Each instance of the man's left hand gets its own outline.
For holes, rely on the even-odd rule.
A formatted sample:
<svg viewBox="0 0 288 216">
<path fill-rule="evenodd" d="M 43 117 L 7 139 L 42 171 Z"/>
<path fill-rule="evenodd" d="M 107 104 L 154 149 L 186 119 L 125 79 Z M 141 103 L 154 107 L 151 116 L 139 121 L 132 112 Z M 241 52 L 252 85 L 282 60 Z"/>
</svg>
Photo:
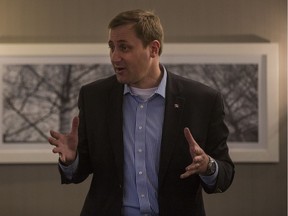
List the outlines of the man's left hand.
<svg viewBox="0 0 288 216">
<path fill-rule="evenodd" d="M 186 172 L 180 175 L 180 178 L 184 179 L 194 174 L 205 174 L 205 173 L 207 170 L 208 163 L 209 161 L 209 157 L 197 143 L 194 139 L 188 127 L 184 128 L 184 134 L 186 139 L 189 144 L 189 148 L 190 154 L 192 158 L 192 163 L 185 168 Z"/>
</svg>

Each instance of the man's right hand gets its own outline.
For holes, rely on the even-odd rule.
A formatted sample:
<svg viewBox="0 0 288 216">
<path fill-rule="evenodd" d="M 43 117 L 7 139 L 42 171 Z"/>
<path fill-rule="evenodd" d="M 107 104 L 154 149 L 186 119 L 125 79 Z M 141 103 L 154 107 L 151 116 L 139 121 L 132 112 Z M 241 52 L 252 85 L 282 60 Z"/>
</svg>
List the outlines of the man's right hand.
<svg viewBox="0 0 288 216">
<path fill-rule="evenodd" d="M 77 116 L 73 118 L 71 131 L 67 134 L 62 134 L 58 132 L 52 130 L 50 131 L 51 137 L 48 138 L 49 143 L 54 146 L 55 146 L 52 151 L 54 153 L 59 154 L 60 160 L 63 164 L 68 165 L 72 164 L 75 160 L 77 155 L 78 137 L 78 136 L 79 116 L 78 118 Z"/>
</svg>

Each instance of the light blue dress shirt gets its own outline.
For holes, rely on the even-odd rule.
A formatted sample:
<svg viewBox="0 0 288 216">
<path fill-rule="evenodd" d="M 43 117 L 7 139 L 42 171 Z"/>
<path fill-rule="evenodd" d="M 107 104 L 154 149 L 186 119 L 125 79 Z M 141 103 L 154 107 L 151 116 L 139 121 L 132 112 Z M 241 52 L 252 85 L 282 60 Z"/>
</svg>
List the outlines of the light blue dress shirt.
<svg viewBox="0 0 288 216">
<path fill-rule="evenodd" d="M 165 93 L 167 77 L 167 73 L 164 67 L 163 77 L 159 85 L 151 96 L 144 100 L 141 96 L 135 94 L 131 88 L 125 85 L 123 95 L 123 126 L 124 148 L 124 188 L 122 215 L 126 216 L 157 216 L 159 212 L 158 199 L 158 176 L 162 130 L 164 118 L 165 102 Z M 60 165 L 66 176 L 71 179 L 77 168 L 78 162 L 78 155 L 76 160 L 72 165 L 65 167 Z M 212 186 L 215 184 L 218 171 L 218 166 L 216 163 L 216 172 L 211 176 L 200 176 L 205 183 Z M 184 172 L 185 167 L 183 167 Z"/>
<path fill-rule="evenodd" d="M 165 72 L 159 85 L 148 99 L 144 99 L 139 95 L 137 95 L 126 85 L 124 89 L 123 113 L 124 157 L 124 186 L 123 209 L 123 215 L 131 216 L 146 215 L 155 215 L 159 214 L 157 193 L 158 189 L 158 176 L 162 130 L 164 117 L 165 101 L 165 92 L 167 73 Z"/>
</svg>

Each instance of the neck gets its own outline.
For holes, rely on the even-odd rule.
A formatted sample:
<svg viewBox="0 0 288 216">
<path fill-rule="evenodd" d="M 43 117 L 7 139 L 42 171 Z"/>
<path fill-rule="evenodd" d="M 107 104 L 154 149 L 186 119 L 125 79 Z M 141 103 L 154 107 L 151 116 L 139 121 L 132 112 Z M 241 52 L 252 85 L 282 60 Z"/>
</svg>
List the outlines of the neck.
<svg viewBox="0 0 288 216">
<path fill-rule="evenodd" d="M 158 65 L 160 64 L 158 62 L 157 66 L 153 67 L 150 73 L 150 76 L 146 78 L 149 78 L 144 81 L 146 82 L 131 84 L 128 86 L 135 87 L 141 89 L 147 89 L 157 87 L 160 83 L 162 79 L 164 71 L 163 72 L 162 66 Z"/>
</svg>

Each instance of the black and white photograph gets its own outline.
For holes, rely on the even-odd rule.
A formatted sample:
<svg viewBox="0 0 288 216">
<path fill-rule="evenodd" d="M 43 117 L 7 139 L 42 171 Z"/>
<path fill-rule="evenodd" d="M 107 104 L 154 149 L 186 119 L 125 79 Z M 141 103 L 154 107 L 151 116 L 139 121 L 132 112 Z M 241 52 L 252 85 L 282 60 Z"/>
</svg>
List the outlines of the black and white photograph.
<svg viewBox="0 0 288 216">
<path fill-rule="evenodd" d="M 51 55 L 38 58 L 28 57 L 22 58 L 17 57 L 14 62 L 12 56 L 5 64 L 5 59 L 1 61 L 1 83 L 2 101 L 1 105 L 2 117 L 0 152 L 2 148 L 7 149 L 31 149 L 47 147 L 47 138 L 51 127 L 56 130 L 64 133 L 70 130 L 71 120 L 78 113 L 77 101 L 79 91 L 82 85 L 113 75 L 114 71 L 110 63 L 102 58 L 108 58 L 106 50 L 101 50 L 102 56 L 76 56 L 70 57 L 65 55 L 58 57 Z M 162 55 L 162 64 L 171 72 L 202 83 L 217 90 L 222 94 L 225 108 L 225 120 L 230 132 L 228 143 L 235 161 L 248 162 L 252 158 L 258 161 L 277 160 L 277 155 L 272 157 L 263 155 L 257 156 L 261 152 L 267 153 L 269 149 L 269 141 L 267 131 L 270 127 L 268 120 L 271 114 L 267 102 L 267 97 L 270 93 L 265 90 L 272 87 L 267 85 L 268 67 L 273 56 L 264 54 L 255 55 L 251 54 L 242 55 L 234 51 L 230 54 L 224 54 L 213 46 L 210 48 L 214 53 L 196 55 L 192 52 L 199 53 L 199 46 L 185 45 L 185 50 L 179 51 L 179 55 L 169 55 L 169 43 L 166 47 L 168 54 Z M 244 156 L 248 153 L 256 155 L 256 157 Z M 170 47 L 176 46 L 181 48 L 181 45 L 174 44 Z M 272 150 L 278 147 L 274 145 Z M 269 82 L 273 84 L 271 78 Z"/>
<path fill-rule="evenodd" d="M 50 126 L 60 131 L 65 132 L 69 131 L 70 125 L 70 120 L 77 111 L 77 97 L 81 86 L 93 80 L 104 78 L 113 74 L 113 70 L 110 64 L 72 64 L 60 65 L 50 64 L 38 65 L 29 64 L 25 65 L 5 65 L 2 76 L 3 108 L 3 123 L 2 139 L 3 144 L 7 144 L 20 143 L 24 144 L 35 143 L 45 143 Z M 256 143 L 258 140 L 258 72 L 258 64 L 168 64 L 165 65 L 168 70 L 184 77 L 198 81 L 220 91 L 223 95 L 226 113 L 226 118 L 230 133 L 228 141 L 233 142 L 247 142 Z"/>
</svg>

